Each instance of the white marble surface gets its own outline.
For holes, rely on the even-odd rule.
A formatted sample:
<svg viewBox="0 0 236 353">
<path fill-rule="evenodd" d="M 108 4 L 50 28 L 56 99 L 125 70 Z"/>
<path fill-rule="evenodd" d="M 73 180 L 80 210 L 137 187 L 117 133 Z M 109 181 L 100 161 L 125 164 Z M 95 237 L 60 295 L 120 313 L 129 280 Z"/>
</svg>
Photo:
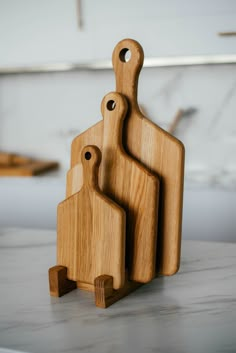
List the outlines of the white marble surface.
<svg viewBox="0 0 236 353">
<path fill-rule="evenodd" d="M 52 231 L 32 230 L 0 230 L 0 281 L 1 285 L 0 296 L 0 347 L 32 353 L 65 352 L 87 352 L 106 353 L 110 352 L 149 353 L 191 353 L 236 352 L 236 244 L 214 243 L 187 241 L 183 242 L 181 271 L 175 276 L 168 278 L 159 278 L 105 310 L 94 307 L 93 294 L 77 290 L 61 298 L 51 298 L 48 294 L 47 269 L 55 264 L 55 248 L 56 233 Z"/>
</svg>

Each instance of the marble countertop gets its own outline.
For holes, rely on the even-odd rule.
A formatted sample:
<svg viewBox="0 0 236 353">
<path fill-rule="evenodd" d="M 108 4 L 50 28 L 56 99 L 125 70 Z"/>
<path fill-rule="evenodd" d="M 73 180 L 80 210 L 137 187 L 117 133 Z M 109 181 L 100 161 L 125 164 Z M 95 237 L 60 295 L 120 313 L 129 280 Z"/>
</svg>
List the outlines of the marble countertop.
<svg viewBox="0 0 236 353">
<path fill-rule="evenodd" d="M 48 268 L 56 265 L 56 231 L 8 229 L 0 231 L 0 281 L 1 285 L 0 296 L 0 347 L 4 348 L 32 353 L 66 352 L 127 353 L 195 353 L 236 352 L 236 244 L 190 241 L 183 241 L 181 269 L 179 273 L 173 277 L 157 278 L 107 309 L 100 309 L 95 307 L 92 293 L 76 290 L 60 298 L 49 297 L 48 282 Z"/>
</svg>

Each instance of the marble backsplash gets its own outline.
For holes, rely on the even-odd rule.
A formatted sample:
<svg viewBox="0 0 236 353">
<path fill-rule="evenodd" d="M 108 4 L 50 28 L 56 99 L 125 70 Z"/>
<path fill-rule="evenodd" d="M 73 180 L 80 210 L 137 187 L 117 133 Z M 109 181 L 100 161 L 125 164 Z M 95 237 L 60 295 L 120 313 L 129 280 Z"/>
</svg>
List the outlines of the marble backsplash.
<svg viewBox="0 0 236 353">
<path fill-rule="evenodd" d="M 195 111 L 192 115 L 183 117 L 176 131 L 176 136 L 184 142 L 186 149 L 186 182 L 195 184 L 216 186 L 229 189 L 236 187 L 236 120 L 235 116 L 236 108 L 236 65 L 212 65 L 208 66 L 142 69 L 139 84 L 139 101 L 145 109 L 149 118 L 164 128 L 168 129 L 178 108 L 186 109 L 194 107 Z M 22 153 L 31 156 L 59 160 L 64 171 L 69 168 L 71 142 L 74 137 L 101 119 L 100 103 L 104 95 L 115 88 L 115 83 L 113 71 L 88 71 L 57 73 L 8 75 L 0 77 L 0 150 Z"/>
</svg>

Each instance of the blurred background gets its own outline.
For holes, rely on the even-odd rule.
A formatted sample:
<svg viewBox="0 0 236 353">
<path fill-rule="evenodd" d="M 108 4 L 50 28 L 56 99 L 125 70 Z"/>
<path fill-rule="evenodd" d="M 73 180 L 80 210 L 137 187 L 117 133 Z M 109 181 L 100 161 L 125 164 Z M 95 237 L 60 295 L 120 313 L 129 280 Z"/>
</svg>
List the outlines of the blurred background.
<svg viewBox="0 0 236 353">
<path fill-rule="evenodd" d="M 199 1 L 189 0 L 121 0 L 117 1 L 67 0 L 0 0 L 0 150 L 40 159 L 55 160 L 60 163 L 60 170 L 35 177 L 0 177 L 0 227 L 13 227 L 56 228 L 56 205 L 65 198 L 66 174 L 70 164 L 70 145 L 74 137 L 101 119 L 100 104 L 104 95 L 115 88 L 114 72 L 111 68 L 111 54 L 117 42 L 125 38 L 135 38 L 143 47 L 146 59 L 139 81 L 139 102 L 148 117 L 163 128 L 169 130 L 178 115 L 173 134 L 185 143 L 186 153 L 183 231 L 183 238 L 219 241 L 236 241 L 236 37 L 236 2 L 232 0 Z"/>
</svg>

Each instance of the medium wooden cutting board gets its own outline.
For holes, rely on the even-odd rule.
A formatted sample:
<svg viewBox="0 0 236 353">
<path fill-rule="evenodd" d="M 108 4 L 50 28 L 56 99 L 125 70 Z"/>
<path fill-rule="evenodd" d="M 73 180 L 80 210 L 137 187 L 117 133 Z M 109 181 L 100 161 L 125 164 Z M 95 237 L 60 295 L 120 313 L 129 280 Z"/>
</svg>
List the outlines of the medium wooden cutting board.
<svg viewBox="0 0 236 353">
<path fill-rule="evenodd" d="M 144 55 L 142 47 L 136 41 L 129 39 L 125 39 L 117 44 L 113 53 L 113 65 L 116 77 L 116 91 L 122 93 L 128 100 L 129 105 L 128 114 L 125 120 L 123 142 L 124 140 L 124 146 L 128 152 L 145 166 L 158 175 L 161 181 L 160 204 L 158 237 L 157 273 L 164 275 L 172 275 L 178 271 L 180 260 L 181 232 L 182 224 L 183 189 L 184 175 L 184 145 L 177 139 L 146 118 L 140 111 L 137 100 L 138 80 L 139 74 L 143 64 Z M 80 162 L 80 153 L 84 137 L 93 136 L 93 143 L 98 144 L 94 140 L 100 141 L 100 137 L 102 133 L 102 125 L 98 123 L 73 140 L 71 152 L 71 169 L 68 174 L 67 185 L 67 196 L 80 189 L 81 185 L 81 181 L 77 177 L 80 167 L 76 165 Z M 124 57 L 129 49 L 132 57 L 126 62 Z"/>
<path fill-rule="evenodd" d="M 103 98 L 102 107 L 103 121 L 93 127 L 79 137 L 79 151 L 88 143 L 96 144 L 102 151 L 103 156 L 100 171 L 99 182 L 102 191 L 121 205 L 126 210 L 127 218 L 127 238 L 126 261 L 128 268 L 129 278 L 138 282 L 146 283 L 155 277 L 156 252 L 158 205 L 159 179 L 145 168 L 125 153 L 122 145 L 123 127 L 123 122 L 127 113 L 127 103 L 125 98 L 121 95 L 117 93 L 110 93 Z M 67 185 L 72 187 L 69 192 L 73 193 L 81 184 L 81 166 L 79 164 L 68 173 Z M 76 182 L 80 180 L 80 185 Z"/>
<path fill-rule="evenodd" d="M 114 289 L 119 289 L 124 285 L 125 277 L 125 240 L 126 216 L 124 210 L 101 192 L 98 186 L 98 169 L 101 159 L 101 154 L 99 149 L 95 146 L 87 146 L 82 150 L 81 157 L 84 178 L 84 182 L 81 190 L 58 205 L 57 252 L 57 263 L 68 268 L 68 279 L 82 283 L 93 285 L 96 277 L 106 274 L 112 276 L 114 281 Z"/>
</svg>

